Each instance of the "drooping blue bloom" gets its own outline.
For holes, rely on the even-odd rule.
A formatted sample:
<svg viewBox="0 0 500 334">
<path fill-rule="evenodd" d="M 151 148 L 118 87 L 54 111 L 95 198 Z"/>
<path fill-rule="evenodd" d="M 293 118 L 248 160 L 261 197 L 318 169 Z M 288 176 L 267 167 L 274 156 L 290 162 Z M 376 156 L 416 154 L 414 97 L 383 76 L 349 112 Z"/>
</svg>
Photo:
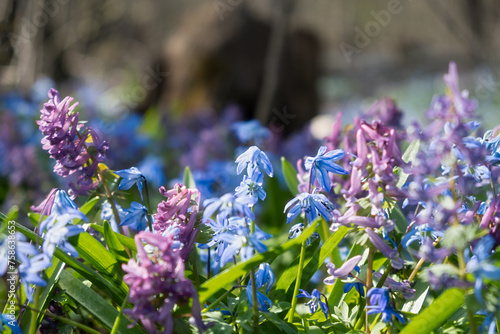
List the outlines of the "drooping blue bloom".
<svg viewBox="0 0 500 334">
<path fill-rule="evenodd" d="M 264 171 L 269 177 L 273 177 L 273 168 L 271 163 L 269 159 L 265 153 L 255 146 L 251 146 L 249 149 L 239 156 L 237 158 L 235 162 L 237 163 L 237 174 L 239 175 L 247 167 L 247 174 L 251 177 L 255 173 L 260 171 L 260 169 Z"/>
<path fill-rule="evenodd" d="M 483 298 L 481 293 L 484 279 L 495 280 L 500 280 L 500 268 L 490 262 L 489 259 L 490 255 L 495 243 L 494 238 L 489 235 L 485 235 L 477 244 L 474 250 L 474 254 L 467 264 L 466 271 L 474 275 L 476 280 L 475 285 L 475 296 L 480 302 L 484 304 Z"/>
<path fill-rule="evenodd" d="M 103 203 L 100 216 L 102 220 L 107 220 L 110 224 L 111 227 L 113 231 L 119 233 L 119 229 L 111 204 L 107 201 Z M 118 205 L 115 200 L 115 205 L 121 222 L 123 220 L 126 214 L 125 210 L 119 205 Z"/>
<path fill-rule="evenodd" d="M 257 302 L 259 311 L 268 312 L 270 307 L 272 307 L 272 301 L 264 294 L 259 291 L 257 291 Z M 252 291 L 251 284 L 249 284 L 246 289 L 246 291 L 247 297 L 251 306 L 252 306 L 253 302 L 253 296 Z"/>
<path fill-rule="evenodd" d="M 261 240 L 266 240 L 272 237 L 272 236 L 262 231 L 255 225 L 255 232 L 250 235 L 250 231 L 248 218 L 236 217 L 232 217 L 229 219 L 231 227 L 230 232 L 222 233 L 217 236 L 217 239 L 226 243 L 227 245 L 222 254 L 220 259 L 222 268 L 233 256 L 240 254 L 242 261 L 248 260 L 254 254 L 254 249 L 261 253 L 267 251 L 267 247 L 263 244 Z"/>
<path fill-rule="evenodd" d="M 364 285 L 360 282 L 349 282 L 344 284 L 344 288 L 343 289 L 344 293 L 350 292 L 349 291 L 353 288 L 355 288 L 362 298 L 363 297 L 365 296 Z M 355 266 L 354 269 L 359 275 L 360 272 L 360 268 L 359 266 Z M 350 273 L 349 276 L 352 276 Z"/>
<path fill-rule="evenodd" d="M 381 313 L 381 320 L 386 323 L 391 323 L 393 314 L 401 323 L 405 324 L 406 320 L 403 314 L 399 312 L 390 304 L 389 299 L 389 290 L 386 288 L 373 288 L 368 291 L 367 296 L 370 300 L 370 306 L 366 306 L 368 314 L 374 314 Z"/>
<path fill-rule="evenodd" d="M 332 217 L 332 212 L 334 208 L 333 204 L 322 194 L 316 194 L 302 193 L 287 203 L 285 207 L 284 212 L 288 210 L 287 217 L 287 223 L 289 223 L 295 219 L 301 212 L 304 212 L 308 221 L 311 222 L 315 219 L 320 216 L 320 215 L 324 217 L 326 221 L 331 221 Z"/>
<path fill-rule="evenodd" d="M 328 173 L 329 172 L 337 174 L 347 175 L 348 173 L 346 170 L 333 162 L 344 158 L 345 154 L 344 150 L 333 150 L 326 153 L 327 147 L 325 146 L 321 146 L 318 151 L 316 157 L 307 157 L 305 161 L 305 166 L 306 170 L 311 170 L 311 177 L 310 182 L 313 183 L 316 178 L 318 172 L 318 181 L 320 185 L 325 191 L 329 192 L 331 188 L 331 182 Z"/>
<path fill-rule="evenodd" d="M 422 244 L 429 234 L 434 240 L 444 235 L 443 231 L 437 231 L 428 224 L 423 224 L 421 225 L 414 225 L 411 231 L 404 236 L 402 240 L 402 244 L 405 249 L 409 247 L 413 242 L 417 241 Z"/>
<path fill-rule="evenodd" d="M 32 284 L 43 287 L 46 286 L 46 282 L 40 277 L 40 273 L 51 266 L 51 262 L 47 255 L 43 253 L 41 253 L 29 259 L 29 261 L 20 264 L 18 268 L 21 282 L 24 288 L 27 297 L 30 302 L 33 303 L 33 287 L 30 285 Z"/>
<path fill-rule="evenodd" d="M 250 207 L 248 207 L 242 199 L 235 197 L 233 193 L 228 193 L 219 198 L 214 198 L 205 200 L 203 204 L 205 208 L 203 216 L 205 220 L 213 216 L 213 215 L 217 210 L 222 218 L 226 218 L 239 215 L 248 217 L 253 220 L 256 218 Z"/>
<path fill-rule="evenodd" d="M 69 209 L 78 210 L 77 206 L 64 190 L 58 190 L 55 196 L 54 202 L 51 210 L 51 214 L 61 215 L 68 212 Z"/>
<path fill-rule="evenodd" d="M 241 183 L 235 190 L 235 196 L 240 199 L 241 202 L 251 207 L 255 205 L 259 199 L 263 201 L 266 197 L 266 193 L 262 187 L 263 183 L 263 174 L 259 173 L 254 173 L 251 178 L 245 175 Z"/>
<path fill-rule="evenodd" d="M 22 334 L 22 331 L 18 324 L 16 319 L 14 315 L 8 314 L 1 314 L 0 312 L 0 323 L 1 327 L 6 326 L 11 330 L 13 334 Z"/>
<path fill-rule="evenodd" d="M 258 270 L 255 274 L 256 287 L 259 289 L 265 287 L 266 289 L 266 293 L 267 295 L 274 284 L 275 279 L 274 274 L 269 264 L 267 263 L 261 263 Z M 250 279 L 249 284 L 250 286 L 251 280 L 251 279 Z"/>
<path fill-rule="evenodd" d="M 296 298 L 307 298 L 312 299 L 305 304 L 305 305 L 309 306 L 310 311 L 311 315 L 315 313 L 318 309 L 319 306 L 326 317 L 324 318 L 328 318 L 328 307 L 326 303 L 326 297 L 320 293 L 317 289 L 314 289 L 310 295 L 306 290 L 300 289 L 301 293 L 296 296 Z M 320 301 L 322 296 L 325 301 Z"/>
<path fill-rule="evenodd" d="M 265 128 L 261 124 L 258 120 L 252 120 L 248 121 L 235 122 L 231 127 L 234 132 L 241 143 L 248 143 L 252 141 L 257 145 L 262 145 L 264 141 L 270 137 L 270 133 L 269 129 Z"/>
<path fill-rule="evenodd" d="M 74 210 L 74 213 L 68 213 L 58 216 L 53 213 L 44 221 L 45 232 L 44 233 L 43 252 L 51 259 L 57 245 L 59 247 L 64 251 L 72 256 L 77 257 L 78 253 L 74 247 L 66 240 L 70 237 L 76 235 L 84 231 L 83 227 L 79 225 L 72 225 L 72 221 L 76 218 L 87 220 L 87 219 L 79 210 Z"/>
<path fill-rule="evenodd" d="M 148 224 L 148 211 L 146 207 L 141 204 L 136 202 L 132 202 L 130 208 L 125 210 L 125 216 L 121 222 L 120 226 L 126 226 L 133 229 L 137 231 L 141 231 L 145 230 Z"/>
<path fill-rule="evenodd" d="M 132 168 L 117 171 L 113 172 L 122 178 L 119 185 L 118 190 L 127 190 L 131 188 L 136 183 L 141 196 L 141 200 L 143 201 L 143 196 L 142 192 L 144 184 L 144 182 L 146 179 L 139 169 L 135 167 L 130 167 Z"/>
<path fill-rule="evenodd" d="M 288 239 L 294 239 L 300 236 L 302 233 L 305 227 L 303 223 L 300 223 L 296 224 L 290 228 L 289 233 Z M 316 232 L 315 232 L 311 234 L 311 236 L 307 239 L 306 244 L 306 246 L 309 246 L 310 243 L 312 238 L 318 238 L 320 237 L 318 233 Z"/>
</svg>

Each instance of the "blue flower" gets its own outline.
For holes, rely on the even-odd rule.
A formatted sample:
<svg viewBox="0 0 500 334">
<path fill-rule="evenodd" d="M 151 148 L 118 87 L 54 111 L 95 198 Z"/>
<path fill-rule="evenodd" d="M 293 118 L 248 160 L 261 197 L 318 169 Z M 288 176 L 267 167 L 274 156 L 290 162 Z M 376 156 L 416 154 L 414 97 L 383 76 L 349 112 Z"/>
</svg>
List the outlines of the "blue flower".
<svg viewBox="0 0 500 334">
<path fill-rule="evenodd" d="M 268 312 L 270 307 L 272 307 L 272 301 L 265 295 L 259 291 L 257 291 L 257 302 L 259 311 Z M 249 284 L 246 289 L 246 291 L 247 297 L 251 306 L 253 305 L 253 297 L 251 285 Z"/>
<path fill-rule="evenodd" d="M 119 229 L 116 220 L 111 204 L 107 201 L 103 203 L 100 216 L 103 221 L 106 220 L 109 222 L 113 231 L 119 233 Z M 115 200 L 115 205 L 121 222 L 124 218 L 126 213 L 124 209 L 119 205 L 118 205 Z"/>
<path fill-rule="evenodd" d="M 303 223 L 299 223 L 294 225 L 290 228 L 289 233 L 288 239 L 294 239 L 298 237 L 302 234 L 302 232 L 304 229 L 304 225 Z M 307 239 L 306 244 L 306 246 L 309 246 L 310 243 L 312 238 L 318 238 L 320 237 L 318 233 L 316 232 L 315 232 Z"/>
<path fill-rule="evenodd" d="M 284 212 L 289 211 L 287 214 L 287 223 L 289 223 L 295 219 L 301 212 L 304 212 L 308 221 L 311 222 L 315 219 L 320 216 L 320 215 L 324 217 L 326 221 L 331 221 L 332 217 L 332 212 L 334 208 L 333 204 L 322 194 L 316 194 L 302 193 L 287 203 L 285 207 Z"/>
<path fill-rule="evenodd" d="M 489 235 L 485 235 L 477 244 L 474 250 L 474 255 L 467 264 L 466 268 L 467 272 L 473 274 L 476 279 L 475 286 L 475 296 L 483 305 L 484 303 L 481 293 L 484 279 L 495 280 L 500 280 L 500 268 L 489 262 L 490 255 L 496 241 Z"/>
<path fill-rule="evenodd" d="M 147 218 L 148 211 L 146 207 L 141 204 L 136 202 L 132 202 L 130 208 L 125 210 L 125 216 L 121 222 L 120 226 L 126 226 L 133 229 L 138 231 L 142 231 L 146 229 L 148 222 L 148 216 Z"/>
<path fill-rule="evenodd" d="M 21 263 L 18 268 L 21 282 L 24 288 L 27 297 L 30 302 L 33 303 L 33 289 L 31 285 L 32 284 L 43 287 L 46 286 L 46 282 L 40 277 L 40 273 L 51 266 L 51 262 L 47 255 L 43 253 L 33 256 L 28 262 Z"/>
<path fill-rule="evenodd" d="M 365 296 L 364 286 L 362 283 L 358 282 L 349 282 L 344 284 L 344 288 L 343 289 L 344 293 L 350 292 L 349 291 L 353 288 L 355 288 L 362 298 L 363 297 Z M 354 269 L 359 275 L 360 272 L 360 268 L 359 266 L 355 266 Z M 352 276 L 350 273 L 349 276 Z"/>
<path fill-rule="evenodd" d="M 158 157 L 152 155 L 148 155 L 139 165 L 139 169 L 144 177 L 154 186 L 159 187 L 165 183 L 165 176 L 163 170 L 163 164 L 162 160 Z"/>
<path fill-rule="evenodd" d="M 404 324 L 406 320 L 403 314 L 394 309 L 394 307 L 390 305 L 389 300 L 389 290 L 386 288 L 373 288 L 368 291 L 367 296 L 370 300 L 370 306 L 366 306 L 368 314 L 374 314 L 381 313 L 381 320 L 386 323 L 391 323 L 393 314 L 400 322 Z"/>
<path fill-rule="evenodd" d="M 122 178 L 119 185 L 118 190 L 127 190 L 131 188 L 136 183 L 141 196 L 141 200 L 143 201 L 143 196 L 142 192 L 144 184 L 145 178 L 138 168 L 134 167 L 130 167 L 132 168 L 117 171 L 113 172 Z"/>
<path fill-rule="evenodd" d="M 308 305 L 310 310 L 311 315 L 315 313 L 318 309 L 319 306 L 326 317 L 324 318 L 328 318 L 328 307 L 326 303 L 322 301 L 321 300 L 321 296 L 326 302 L 326 297 L 320 293 L 317 289 L 314 289 L 311 294 L 304 290 L 300 289 L 301 293 L 296 296 L 296 298 L 308 298 L 312 300 L 308 301 L 305 305 Z"/>
<path fill-rule="evenodd" d="M 255 219 L 255 215 L 245 202 L 240 198 L 235 197 L 232 193 L 228 193 L 219 198 L 214 198 L 205 200 L 203 204 L 205 208 L 203 216 L 205 220 L 213 216 L 216 211 L 219 211 L 219 215 L 223 218 L 227 218 L 233 216 L 242 215 L 248 217 L 253 220 Z"/>
<path fill-rule="evenodd" d="M 325 146 L 321 146 L 318 151 L 316 157 L 307 157 L 305 161 L 305 166 L 306 170 L 311 170 L 311 177 L 310 182 L 313 183 L 316 177 L 316 173 L 318 173 L 318 181 L 320 185 L 325 191 L 329 192 L 331 188 L 331 182 L 329 177 L 328 172 L 345 175 L 349 174 L 346 170 L 334 162 L 335 161 L 344 158 L 345 154 L 344 150 L 333 150 L 326 153 L 327 147 Z"/>
<path fill-rule="evenodd" d="M 251 120 L 249 121 L 235 122 L 231 127 L 235 133 L 240 142 L 245 143 L 252 141 L 257 145 L 263 144 L 263 141 L 270 137 L 270 131 L 266 128 L 262 126 L 258 120 Z"/>
<path fill-rule="evenodd" d="M 234 217 L 228 219 L 232 227 L 229 233 L 222 233 L 217 236 L 217 240 L 227 243 L 227 247 L 224 249 L 220 259 L 222 268 L 233 256 L 240 254 L 242 261 L 248 260 L 254 254 L 254 249 L 261 253 L 267 251 L 267 247 L 260 241 L 269 239 L 272 235 L 262 232 L 256 225 L 254 233 L 250 234 L 248 218 Z"/>
<path fill-rule="evenodd" d="M 269 264 L 267 263 L 263 263 L 259 265 L 259 268 L 255 275 L 256 286 L 258 290 L 259 289 L 265 287 L 266 287 L 266 293 L 267 295 L 274 284 L 275 279 L 274 274 Z M 251 280 L 251 279 L 250 279 L 249 284 L 250 286 Z"/>
<path fill-rule="evenodd" d="M 409 247 L 413 242 L 418 241 L 421 245 L 428 235 L 435 239 L 444 235 L 442 231 L 437 231 L 428 224 L 423 224 L 421 225 L 415 225 L 410 232 L 405 235 L 402 240 L 402 244 L 405 249 Z"/>
<path fill-rule="evenodd" d="M 78 210 L 77 206 L 74 202 L 67 194 L 64 190 L 58 190 L 55 197 L 54 202 L 54 203 L 51 210 L 51 214 L 61 215 L 68 212 L 69 209 Z"/>
<path fill-rule="evenodd" d="M 22 334 L 21 328 L 19 326 L 14 315 L 8 314 L 0 314 L 0 325 L 5 326 L 6 326 L 11 330 L 13 334 Z"/>
<path fill-rule="evenodd" d="M 77 257 L 78 253 L 74 247 L 67 241 L 67 238 L 78 234 L 84 231 L 83 227 L 79 225 L 71 225 L 73 219 L 78 218 L 86 220 L 88 219 L 78 210 L 74 210 L 74 212 L 61 215 L 58 216 L 53 213 L 44 221 L 44 230 L 41 229 L 41 231 L 47 230 L 44 234 L 43 252 L 51 259 L 57 245 L 59 247 L 64 251 L 72 256 Z"/>
<path fill-rule="evenodd" d="M 262 169 L 268 176 L 273 177 L 273 168 L 271 163 L 269 159 L 265 153 L 255 146 L 251 146 L 251 147 L 237 158 L 235 162 L 237 163 L 237 175 L 241 174 L 245 167 L 247 168 L 247 174 L 251 177 L 254 173 L 259 172 L 259 169 Z"/>
<path fill-rule="evenodd" d="M 257 203 L 258 199 L 264 200 L 266 196 L 266 192 L 264 190 L 262 186 L 263 182 L 263 174 L 259 173 L 254 173 L 251 178 L 245 175 L 241 183 L 235 190 L 235 196 L 240 199 L 241 202 L 249 206 L 253 206 Z"/>
</svg>

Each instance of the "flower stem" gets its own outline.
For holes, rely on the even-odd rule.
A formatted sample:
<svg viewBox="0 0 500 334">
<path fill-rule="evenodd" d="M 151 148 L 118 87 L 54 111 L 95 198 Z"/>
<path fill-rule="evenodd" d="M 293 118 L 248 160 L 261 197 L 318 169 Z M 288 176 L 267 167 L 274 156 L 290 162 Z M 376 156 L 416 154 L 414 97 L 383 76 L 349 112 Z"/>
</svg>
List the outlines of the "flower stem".
<svg viewBox="0 0 500 334">
<path fill-rule="evenodd" d="M 150 204 L 150 200 L 148 186 L 147 180 L 144 177 L 144 184 L 146 200 L 146 203 L 148 211 L 147 218 L 148 216 L 148 225 L 151 232 L 153 232 L 151 212 Z"/>
<path fill-rule="evenodd" d="M 410 275 L 408 279 L 408 283 L 412 283 L 411 282 L 414 278 L 416 275 L 418 271 L 425 261 L 425 257 L 422 257 L 418 262 Z M 434 247 L 438 244 L 441 239 L 441 237 L 438 237 L 433 244 L 433 248 Z"/>
<path fill-rule="evenodd" d="M 301 248 L 299 260 L 299 266 L 297 274 L 297 277 L 292 298 L 292 302 L 291 309 L 289 315 L 288 321 L 292 323 L 295 315 L 295 309 L 297 302 L 297 298 L 294 297 L 298 295 L 298 294 L 301 282 L 303 269 L 305 255 L 306 245 L 307 240 L 304 240 L 301 245 Z"/>
<path fill-rule="evenodd" d="M 111 334 L 116 334 L 118 331 L 119 326 L 121 322 L 123 311 L 126 306 L 126 305 L 128 302 L 129 297 L 129 293 L 127 293 L 126 297 L 123 302 L 120 308 L 119 313 L 116 319 L 115 320 L 113 327 L 110 333 Z"/>
<path fill-rule="evenodd" d="M 34 313 L 32 309 L 31 312 L 30 330 L 30 334 L 36 334 L 38 327 L 37 321 L 37 317 Z M 37 310 L 38 309 L 40 293 L 40 287 L 37 286 L 35 289 L 33 308 L 35 310 Z"/>
<path fill-rule="evenodd" d="M 119 225 L 121 224 L 121 220 L 111 191 L 107 182 L 104 176 L 101 171 L 98 171 L 98 174 L 101 181 L 105 190 L 107 199 L 111 206 L 115 220 L 118 226 L 119 230 L 122 235 L 124 235 L 123 228 L 123 227 Z M 124 246 L 125 249 L 130 258 L 132 258 L 131 252 L 128 248 Z"/>
<path fill-rule="evenodd" d="M 386 280 L 388 276 L 388 275 L 392 269 L 392 265 L 393 264 L 389 263 L 380 279 L 376 287 L 379 288 L 381 288 Z"/>
<path fill-rule="evenodd" d="M 476 323 L 474 318 L 474 314 L 470 308 L 468 307 L 467 306 L 467 310 L 469 321 L 470 329 L 472 334 L 478 334 Z"/>
<path fill-rule="evenodd" d="M 252 267 L 251 272 L 251 281 L 252 297 L 253 317 L 253 332 L 255 333 L 259 333 L 259 312 L 258 308 L 257 291 L 256 283 L 255 278 L 255 271 Z"/>
<path fill-rule="evenodd" d="M 366 284 L 367 293 L 372 288 L 373 282 L 373 263 L 374 255 L 375 251 L 370 246 L 369 250 L 368 261 Z M 366 333 L 370 334 L 370 328 L 368 319 L 369 317 L 368 311 L 367 307 L 370 306 L 370 302 L 369 298 L 366 298 L 366 302 L 365 313 L 366 311 L 365 319 Z"/>
</svg>

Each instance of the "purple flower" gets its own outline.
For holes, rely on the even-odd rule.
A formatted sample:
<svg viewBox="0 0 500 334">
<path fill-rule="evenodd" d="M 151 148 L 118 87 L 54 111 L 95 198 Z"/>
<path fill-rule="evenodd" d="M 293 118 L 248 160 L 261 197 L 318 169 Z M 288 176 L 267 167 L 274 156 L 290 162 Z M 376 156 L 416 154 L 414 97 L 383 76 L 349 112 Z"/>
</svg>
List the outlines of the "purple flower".
<svg viewBox="0 0 500 334">
<path fill-rule="evenodd" d="M 176 184 L 173 189 L 167 190 L 162 186 L 159 190 L 162 195 L 168 199 L 158 204 L 157 211 L 153 225 L 154 229 L 158 233 L 162 233 L 169 228 L 177 228 L 179 231 L 175 239 L 182 243 L 181 256 L 186 260 L 193 247 L 198 230 L 194 227 L 197 221 L 197 216 L 200 198 L 200 192 L 196 189 L 190 189 L 181 184 Z"/>
<path fill-rule="evenodd" d="M 324 279 L 324 284 L 333 285 L 338 278 L 346 279 L 351 272 L 356 266 L 362 258 L 362 256 L 358 255 L 346 261 L 340 268 L 336 268 L 334 263 L 327 263 L 328 273 L 330 276 Z"/>
<path fill-rule="evenodd" d="M 284 212 L 288 211 L 287 216 L 287 224 L 293 221 L 302 212 L 304 212 L 307 220 L 311 222 L 320 216 L 320 215 L 324 217 L 326 221 L 331 221 L 332 217 L 332 212 L 334 208 L 333 204 L 322 194 L 316 194 L 302 193 L 287 203 L 285 207 Z"/>
<path fill-rule="evenodd" d="M 404 315 L 394 309 L 393 305 L 390 305 L 389 298 L 389 290 L 386 288 L 373 288 L 368 291 L 367 296 L 370 300 L 370 306 L 366 306 L 368 314 L 374 314 L 381 313 L 381 320 L 386 323 L 391 323 L 393 314 L 403 325 L 406 321 Z"/>
<path fill-rule="evenodd" d="M 95 174 L 99 163 L 105 160 L 108 148 L 108 144 L 100 139 L 97 133 L 92 129 L 88 127 L 81 131 L 82 124 L 78 123 L 79 114 L 74 110 L 78 103 L 71 105 L 73 98 L 67 97 L 62 101 L 56 89 L 50 89 L 48 95 L 50 99 L 44 106 L 41 112 L 41 119 L 37 123 L 44 137 L 41 142 L 43 144 L 43 148 L 49 152 L 51 158 L 56 159 L 56 164 L 53 171 L 60 175 L 65 177 L 78 171 L 80 175 L 77 182 L 78 187 L 71 183 L 70 186 L 74 194 L 86 194 L 97 187 L 98 181 L 92 180 Z"/>
<path fill-rule="evenodd" d="M 122 178 L 118 187 L 119 190 L 127 190 L 131 188 L 135 183 L 138 189 L 141 196 L 141 200 L 143 200 L 143 195 L 142 191 L 144 186 L 144 181 L 146 180 L 142 173 L 135 167 L 130 167 L 132 168 L 117 171 L 113 172 Z"/>
<path fill-rule="evenodd" d="M 366 228 L 365 231 L 368 235 L 368 236 L 374 247 L 375 247 L 386 257 L 391 260 L 391 263 L 394 269 L 402 269 L 404 262 L 400 257 L 397 251 L 393 249 L 384 242 L 379 236 L 379 235 L 369 228 Z"/>
<path fill-rule="evenodd" d="M 271 163 L 269 159 L 265 153 L 255 146 L 251 146 L 251 147 L 237 158 L 235 162 L 237 163 L 237 174 L 239 175 L 243 170 L 246 166 L 248 176 L 252 176 L 255 172 L 260 172 L 259 169 L 262 169 L 269 177 L 273 177 L 273 168 Z"/>
<path fill-rule="evenodd" d="M 409 281 L 398 282 L 393 279 L 390 277 L 386 277 L 386 279 L 384 282 L 384 286 L 390 289 L 390 291 L 394 291 L 402 293 L 403 297 L 406 299 L 412 299 L 415 295 L 416 290 L 411 288 L 408 282 Z M 376 272 L 372 275 L 380 279 L 383 275 L 380 273 Z"/>
<path fill-rule="evenodd" d="M 327 147 L 325 146 L 321 146 L 318 151 L 316 157 L 306 157 L 305 164 L 306 170 L 310 170 L 311 176 L 310 182 L 313 183 L 316 178 L 317 173 L 318 175 L 318 181 L 320 185 L 326 192 L 330 192 L 331 186 L 331 181 L 328 172 L 338 174 L 347 175 L 348 173 L 346 170 L 333 162 L 344 158 L 345 154 L 343 150 L 333 150 L 326 153 Z"/>
<path fill-rule="evenodd" d="M 306 303 L 310 310 L 311 315 L 315 313 L 318 309 L 320 307 L 323 312 L 325 316 L 325 318 L 328 318 L 328 307 L 326 303 L 326 297 L 320 293 L 317 289 L 314 289 L 310 295 L 306 290 L 300 289 L 301 293 L 296 296 L 296 298 L 307 298 L 312 299 Z M 321 297 L 323 297 L 324 301 L 321 300 Z"/>
<path fill-rule="evenodd" d="M 201 317 L 201 309 L 197 293 L 191 281 L 184 276 L 184 261 L 178 252 L 174 251 L 172 247 L 174 243 L 173 236 L 169 235 L 165 236 L 143 231 L 134 236 L 137 247 L 137 261 L 131 258 L 128 263 L 121 266 L 125 272 L 124 281 L 130 288 L 130 302 L 134 305 L 133 309 L 126 309 L 124 312 L 133 318 L 141 321 L 147 332 L 154 333 L 158 332 L 157 324 L 163 328 L 163 332 L 169 334 L 174 332 L 174 322 L 172 311 L 175 305 L 189 305 L 189 300 L 192 299 L 191 313 L 200 333 L 206 328 Z M 146 252 L 143 241 L 155 250 L 151 253 Z"/>
</svg>

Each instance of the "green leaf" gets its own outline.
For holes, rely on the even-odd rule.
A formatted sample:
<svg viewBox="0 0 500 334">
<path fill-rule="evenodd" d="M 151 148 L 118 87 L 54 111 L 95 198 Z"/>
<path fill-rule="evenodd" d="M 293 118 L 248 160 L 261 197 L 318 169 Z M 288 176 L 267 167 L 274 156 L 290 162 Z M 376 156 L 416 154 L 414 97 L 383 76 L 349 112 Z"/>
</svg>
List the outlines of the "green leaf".
<svg viewBox="0 0 500 334">
<path fill-rule="evenodd" d="M 268 312 L 263 312 L 264 317 L 272 323 L 283 332 L 290 334 L 296 334 L 297 330 L 293 328 L 286 322 L 280 318 L 279 317 L 276 313 Z"/>
<path fill-rule="evenodd" d="M 238 279 L 245 275 L 253 268 L 263 262 L 270 261 L 297 245 L 299 245 L 313 233 L 320 219 L 316 220 L 307 227 L 298 238 L 292 239 L 277 247 L 271 249 L 261 254 L 257 254 L 250 259 L 226 270 L 218 275 L 208 280 L 201 285 L 199 289 L 199 297 L 202 304 L 220 290 L 233 283 Z"/>
<path fill-rule="evenodd" d="M 317 252 L 315 248 L 312 248 L 313 245 L 309 245 L 306 250 L 306 255 L 304 258 L 304 268 L 301 281 L 300 286 L 304 287 L 318 269 L 323 265 L 324 261 L 338 245 L 348 231 L 347 227 L 341 226 L 335 233 L 330 236 Z M 299 260 L 299 256 L 297 256 L 293 262 L 289 265 L 280 277 L 276 284 L 276 289 L 273 295 L 273 300 L 281 300 L 286 296 L 290 298 L 294 288 L 297 275 Z"/>
<path fill-rule="evenodd" d="M 402 157 L 402 160 L 407 163 L 411 161 L 415 160 L 416 157 L 419 150 L 420 144 L 420 139 L 414 140 L 416 141 L 411 142 Z M 402 188 L 406 182 L 406 179 L 407 181 L 409 175 L 405 173 L 401 168 L 400 171 L 400 177 L 396 185 L 398 188 Z"/>
<path fill-rule="evenodd" d="M 107 221 L 104 221 L 104 237 L 109 250 L 113 254 L 117 260 L 125 263 L 128 262 L 129 258 L 128 254 L 126 253 L 125 249 L 116 236 L 110 225 Z"/>
<path fill-rule="evenodd" d="M 429 287 L 427 283 L 426 283 L 421 280 L 420 279 L 415 287 L 415 290 L 416 288 L 418 298 L 415 298 L 412 300 L 407 301 L 403 306 L 401 310 L 405 312 L 409 312 L 415 314 L 419 313 L 424 303 L 429 291 Z"/>
<path fill-rule="evenodd" d="M 453 288 L 448 290 L 447 290 L 440 296 L 428 307 L 418 315 L 407 325 L 403 329 L 399 334 L 411 334 L 415 333 L 420 334 L 425 334 L 431 332 L 439 327 L 464 304 L 464 291 L 457 288 Z"/>
<path fill-rule="evenodd" d="M 287 185 L 290 191 L 293 195 L 298 195 L 299 192 L 298 189 L 299 182 L 297 178 L 297 172 L 290 162 L 289 162 L 283 157 L 281 157 L 281 159 L 282 171 Z"/>
<path fill-rule="evenodd" d="M 196 189 L 196 185 L 190 169 L 187 165 L 184 170 L 183 183 L 187 188 Z"/>
<path fill-rule="evenodd" d="M 120 305 L 125 297 L 128 290 L 124 292 L 115 285 L 111 284 L 109 281 L 98 274 L 91 268 L 65 253 L 58 247 L 57 247 L 53 255 L 65 263 L 91 282 L 113 299 L 114 302 Z M 36 234 L 20 224 L 16 223 L 16 230 L 24 234 L 29 239 L 34 242 L 38 239 Z"/>
<path fill-rule="evenodd" d="M 121 234 L 116 232 L 113 232 L 115 236 L 121 244 L 125 247 L 126 247 L 135 252 L 137 252 L 136 244 L 135 243 L 134 239 Z M 94 224 L 90 224 L 90 226 L 98 232 L 104 235 L 104 227 L 100 225 Z"/>
<path fill-rule="evenodd" d="M 94 291 L 79 280 L 74 277 L 67 271 L 63 271 L 59 280 L 59 285 L 63 290 L 79 304 L 83 307 L 105 326 L 110 330 L 113 326 L 114 322 L 119 313 L 115 308 Z M 118 329 L 118 333 L 144 333 L 137 326 L 130 328 L 126 327 L 132 323 L 128 318 L 123 317 Z"/>
</svg>

